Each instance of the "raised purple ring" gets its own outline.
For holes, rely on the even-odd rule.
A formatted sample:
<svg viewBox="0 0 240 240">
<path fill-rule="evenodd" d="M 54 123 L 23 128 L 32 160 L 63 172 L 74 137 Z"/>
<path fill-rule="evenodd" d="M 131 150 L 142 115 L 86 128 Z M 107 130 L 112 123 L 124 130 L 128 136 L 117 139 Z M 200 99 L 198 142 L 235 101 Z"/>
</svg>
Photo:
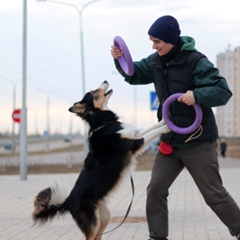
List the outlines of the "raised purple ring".
<svg viewBox="0 0 240 240">
<path fill-rule="evenodd" d="M 166 124 L 172 131 L 177 133 L 180 134 L 188 134 L 194 132 L 200 126 L 202 119 L 202 111 L 201 106 L 195 103 L 193 106 L 195 111 L 196 117 L 193 123 L 193 124 L 188 127 L 184 128 L 179 127 L 173 124 L 174 123 L 170 120 L 169 113 L 169 109 L 170 105 L 182 95 L 184 94 L 182 93 L 176 93 L 167 98 L 168 99 L 164 102 L 162 110 L 162 115 L 164 120 Z"/>
<path fill-rule="evenodd" d="M 126 44 L 123 39 L 119 36 L 116 36 L 114 39 L 114 46 L 115 46 L 122 50 L 123 54 L 122 56 L 118 58 L 118 61 L 122 69 L 125 73 L 126 75 L 131 76 L 133 75 L 135 70 L 134 71 L 134 66 L 131 55 Z"/>
</svg>

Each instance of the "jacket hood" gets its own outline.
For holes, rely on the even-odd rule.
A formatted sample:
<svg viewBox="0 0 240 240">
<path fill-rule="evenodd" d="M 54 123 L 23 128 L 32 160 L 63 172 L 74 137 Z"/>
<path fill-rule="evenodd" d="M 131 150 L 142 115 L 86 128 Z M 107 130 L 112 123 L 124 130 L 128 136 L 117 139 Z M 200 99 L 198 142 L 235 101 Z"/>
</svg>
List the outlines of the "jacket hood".
<svg viewBox="0 0 240 240">
<path fill-rule="evenodd" d="M 195 45 L 195 41 L 192 37 L 186 36 L 181 36 L 182 42 L 183 40 L 183 45 L 181 49 L 182 52 L 184 50 L 188 51 L 192 51 L 196 50 Z"/>
</svg>

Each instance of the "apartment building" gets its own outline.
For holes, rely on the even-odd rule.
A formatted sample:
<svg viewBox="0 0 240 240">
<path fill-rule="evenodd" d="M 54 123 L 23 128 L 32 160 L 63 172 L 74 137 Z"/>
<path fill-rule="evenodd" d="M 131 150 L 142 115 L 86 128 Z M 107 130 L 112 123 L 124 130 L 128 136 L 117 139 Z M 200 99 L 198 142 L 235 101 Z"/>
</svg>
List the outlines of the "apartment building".
<svg viewBox="0 0 240 240">
<path fill-rule="evenodd" d="M 225 77 L 232 92 L 233 92 L 233 96 L 227 104 L 227 105 L 216 108 L 216 119 L 218 126 L 220 136 L 229 137 L 240 137 L 240 47 L 238 47 L 233 50 L 231 50 L 229 46 L 226 51 L 217 55 L 217 66 L 219 69 L 221 75 Z"/>
</svg>

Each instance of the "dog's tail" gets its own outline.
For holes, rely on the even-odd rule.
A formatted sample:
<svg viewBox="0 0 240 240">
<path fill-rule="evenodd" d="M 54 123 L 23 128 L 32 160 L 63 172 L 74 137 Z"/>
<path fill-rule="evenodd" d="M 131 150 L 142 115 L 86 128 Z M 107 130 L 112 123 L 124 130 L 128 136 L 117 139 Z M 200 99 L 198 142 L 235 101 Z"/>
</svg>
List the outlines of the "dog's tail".
<svg viewBox="0 0 240 240">
<path fill-rule="evenodd" d="M 55 186 L 46 188 L 38 193 L 34 200 L 34 210 L 32 214 L 32 218 L 34 223 L 34 225 L 42 225 L 50 221 L 57 215 L 64 215 L 68 210 L 64 208 L 64 203 L 67 197 L 68 197 L 68 193 L 66 189 L 62 188 L 60 189 L 59 185 L 56 182 Z"/>
</svg>

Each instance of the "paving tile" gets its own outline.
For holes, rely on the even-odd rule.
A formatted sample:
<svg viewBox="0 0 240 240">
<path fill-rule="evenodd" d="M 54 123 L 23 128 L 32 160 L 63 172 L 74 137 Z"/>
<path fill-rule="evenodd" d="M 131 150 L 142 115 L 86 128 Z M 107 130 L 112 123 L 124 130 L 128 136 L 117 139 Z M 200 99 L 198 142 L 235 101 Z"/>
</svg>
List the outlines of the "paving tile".
<svg viewBox="0 0 240 240">
<path fill-rule="evenodd" d="M 66 185 L 73 186 L 78 174 L 49 174 L 29 175 L 27 181 L 21 181 L 19 175 L 4 176 L 0 176 L 0 240 L 84 240 L 83 236 L 69 214 L 63 218 L 53 220 L 50 224 L 42 227 L 32 227 L 31 215 L 33 208 L 33 199 L 40 190 L 51 185 L 58 179 Z M 223 224 L 207 206 L 188 172 L 185 169 L 179 176 L 170 189 L 169 202 L 169 228 L 170 233 L 169 240 L 233 240 L 227 229 Z M 115 230 L 109 233 L 103 235 L 103 240 L 148 240 L 148 229 L 145 216 L 146 190 L 150 177 L 150 171 L 135 171 L 133 175 L 135 187 L 135 194 L 132 208 L 128 218 L 125 223 Z M 220 159 L 221 172 L 224 184 L 229 193 L 233 196 L 236 202 L 240 204 L 240 160 L 227 158 L 225 159 Z M 120 223 L 119 219 L 125 215 L 128 206 L 131 200 L 131 186 L 130 181 L 126 180 L 123 185 L 109 200 L 109 206 L 112 212 L 112 217 L 118 221 L 111 222 L 105 231 L 113 229 Z"/>
</svg>

